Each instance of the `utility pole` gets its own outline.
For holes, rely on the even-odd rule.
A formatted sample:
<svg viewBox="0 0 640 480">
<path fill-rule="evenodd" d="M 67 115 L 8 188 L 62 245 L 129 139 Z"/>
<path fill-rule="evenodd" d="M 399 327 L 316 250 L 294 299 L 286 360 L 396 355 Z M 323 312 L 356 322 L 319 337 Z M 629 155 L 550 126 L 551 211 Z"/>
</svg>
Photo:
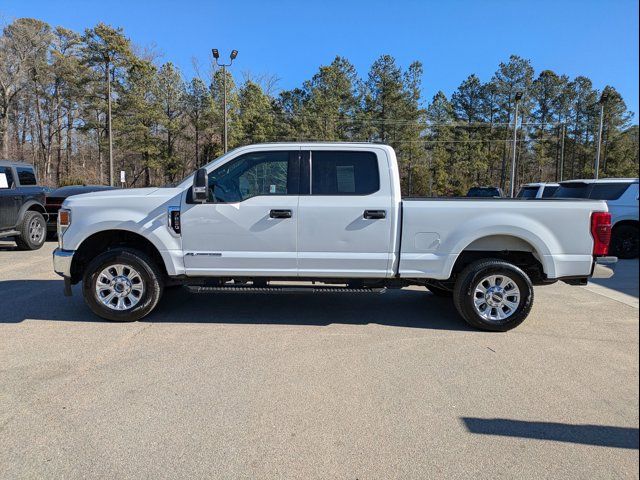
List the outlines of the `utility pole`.
<svg viewBox="0 0 640 480">
<path fill-rule="evenodd" d="M 604 107 L 608 97 L 608 93 L 606 91 L 603 91 L 599 101 L 600 109 L 600 117 L 598 135 L 598 141 L 597 145 L 595 162 L 594 167 L 594 179 L 598 179 L 599 177 L 600 154 L 601 148 L 603 128 Z"/>
<path fill-rule="evenodd" d="M 219 53 L 217 49 L 212 49 L 212 54 L 215 60 L 216 66 L 222 67 L 223 79 L 223 125 L 224 143 L 223 141 L 224 149 L 224 153 L 226 153 L 228 149 L 228 130 L 227 107 L 227 96 L 226 73 L 226 67 L 231 66 L 234 60 L 237 56 L 238 52 L 237 50 L 232 50 L 230 56 L 230 62 L 227 64 L 221 64 L 218 62 L 219 58 Z"/>
<path fill-rule="evenodd" d="M 510 197 L 514 199 L 515 193 L 515 175 L 516 171 L 517 139 L 517 131 L 518 113 L 519 103 L 522 97 L 522 92 L 516 92 L 515 97 L 515 104 L 514 125 L 513 148 L 513 153 L 511 169 Z"/>
<path fill-rule="evenodd" d="M 566 132 L 566 123 L 562 123 L 561 131 L 562 136 L 561 141 L 560 163 L 559 172 L 559 181 L 563 181 L 564 159 L 565 138 Z"/>
<path fill-rule="evenodd" d="M 109 163 L 109 185 L 113 187 L 114 185 L 114 172 L 113 149 L 112 120 L 112 110 L 111 87 L 111 78 L 110 59 L 107 55 L 106 62 L 107 95 L 107 115 L 108 141 Z"/>
</svg>

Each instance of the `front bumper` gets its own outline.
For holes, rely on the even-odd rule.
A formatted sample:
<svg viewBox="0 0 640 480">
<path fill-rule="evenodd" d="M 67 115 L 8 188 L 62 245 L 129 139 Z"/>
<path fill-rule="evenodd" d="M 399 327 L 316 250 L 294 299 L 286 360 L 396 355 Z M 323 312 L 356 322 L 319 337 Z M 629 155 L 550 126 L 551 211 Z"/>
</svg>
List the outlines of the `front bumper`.
<svg viewBox="0 0 640 480">
<path fill-rule="evenodd" d="M 67 278 L 71 278 L 71 267 L 73 256 L 76 251 L 68 250 L 64 250 L 60 248 L 56 248 L 53 252 L 53 261 L 54 271 L 59 275 Z"/>
<path fill-rule="evenodd" d="M 611 278 L 615 272 L 612 267 L 618 261 L 618 257 L 609 256 L 607 257 L 598 257 L 595 259 L 593 272 L 592 274 L 592 278 L 600 279 L 604 279 Z"/>
</svg>

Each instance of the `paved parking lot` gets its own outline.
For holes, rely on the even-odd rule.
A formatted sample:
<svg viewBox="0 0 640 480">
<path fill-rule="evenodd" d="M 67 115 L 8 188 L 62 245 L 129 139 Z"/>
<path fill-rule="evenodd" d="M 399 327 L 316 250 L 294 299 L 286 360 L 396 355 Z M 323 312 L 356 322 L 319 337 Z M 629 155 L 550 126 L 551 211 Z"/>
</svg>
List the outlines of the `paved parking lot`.
<svg viewBox="0 0 640 480">
<path fill-rule="evenodd" d="M 62 281 L 52 273 L 50 257 L 53 242 L 36 252 L 16 252 L 0 241 L 0 477 L 5 478 L 443 478 L 638 478 L 638 261 L 620 262 L 615 279 L 580 288 L 559 284 L 536 289 L 536 303 L 529 319 L 515 331 L 499 334 L 471 331 L 457 316 L 450 302 L 416 289 L 377 295 L 194 295 L 181 290 L 167 292 L 157 312 L 142 322 L 121 324 L 102 322 L 86 308 L 76 285 L 72 299 L 62 296 Z"/>
</svg>

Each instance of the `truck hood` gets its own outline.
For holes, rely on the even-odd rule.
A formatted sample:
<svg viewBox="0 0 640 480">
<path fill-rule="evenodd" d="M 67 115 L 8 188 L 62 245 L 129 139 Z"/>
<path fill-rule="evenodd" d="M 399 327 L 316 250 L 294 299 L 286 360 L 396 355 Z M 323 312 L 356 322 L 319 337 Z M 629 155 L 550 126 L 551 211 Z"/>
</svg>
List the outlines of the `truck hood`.
<svg viewBox="0 0 640 480">
<path fill-rule="evenodd" d="M 87 205 L 96 205 L 109 206 L 101 202 L 110 202 L 110 204 L 121 204 L 145 198 L 154 199 L 169 199 L 178 196 L 183 190 L 176 188 L 166 188 L 150 187 L 148 188 L 119 189 L 100 191 L 70 196 L 64 201 L 63 206 L 69 207 Z"/>
</svg>

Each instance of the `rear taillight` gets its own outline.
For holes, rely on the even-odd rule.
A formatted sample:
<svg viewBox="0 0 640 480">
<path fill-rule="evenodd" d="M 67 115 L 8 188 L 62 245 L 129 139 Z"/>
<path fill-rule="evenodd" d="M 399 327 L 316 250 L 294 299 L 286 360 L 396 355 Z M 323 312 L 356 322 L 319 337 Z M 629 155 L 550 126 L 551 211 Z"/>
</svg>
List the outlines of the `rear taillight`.
<svg viewBox="0 0 640 480">
<path fill-rule="evenodd" d="M 593 256 L 606 256 L 608 253 L 611 234 L 611 214 L 606 212 L 593 212 L 591 219 L 591 234 L 594 240 L 593 251 Z"/>
</svg>

